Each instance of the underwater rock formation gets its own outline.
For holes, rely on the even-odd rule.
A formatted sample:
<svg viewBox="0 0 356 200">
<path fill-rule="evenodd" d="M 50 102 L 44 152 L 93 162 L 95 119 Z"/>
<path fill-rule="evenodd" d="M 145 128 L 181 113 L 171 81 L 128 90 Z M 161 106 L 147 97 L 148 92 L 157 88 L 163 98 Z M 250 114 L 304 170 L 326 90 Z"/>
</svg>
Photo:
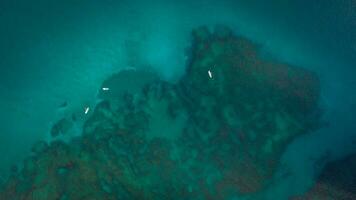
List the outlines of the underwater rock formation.
<svg viewBox="0 0 356 200">
<path fill-rule="evenodd" d="M 312 189 L 304 195 L 295 198 L 295 200 L 351 200 L 356 199 L 356 153 L 344 159 L 332 162 L 326 165 L 319 177 L 316 183 Z"/>
<path fill-rule="evenodd" d="M 63 118 L 59 120 L 52 126 L 51 131 L 51 135 L 52 137 L 56 137 L 62 134 L 63 135 L 65 135 L 73 126 L 73 122 L 68 119 L 64 118 Z"/>
<path fill-rule="evenodd" d="M 262 190 L 268 183 L 276 169 L 280 158 L 287 145 L 295 138 L 318 128 L 320 119 L 319 98 L 319 80 L 315 74 L 301 68 L 263 60 L 258 55 L 258 48 L 248 40 L 234 35 L 229 28 L 219 26 L 212 34 L 205 26 L 194 30 L 190 57 L 185 76 L 177 83 L 169 83 L 158 79 L 154 81 L 150 80 L 134 90 L 117 90 L 119 95 L 109 96 L 101 94 L 104 100 L 98 105 L 83 127 L 83 135 L 67 143 L 56 141 L 47 146 L 41 143 L 32 156 L 25 160 L 23 168 L 20 173 L 12 176 L 0 192 L 0 199 L 32 199 L 36 200 L 49 199 L 168 199 L 229 199 L 236 195 L 248 194 Z M 115 82 L 110 79 L 102 85 L 110 83 L 110 90 L 115 91 Z M 130 77 L 140 79 L 139 73 Z"/>
</svg>

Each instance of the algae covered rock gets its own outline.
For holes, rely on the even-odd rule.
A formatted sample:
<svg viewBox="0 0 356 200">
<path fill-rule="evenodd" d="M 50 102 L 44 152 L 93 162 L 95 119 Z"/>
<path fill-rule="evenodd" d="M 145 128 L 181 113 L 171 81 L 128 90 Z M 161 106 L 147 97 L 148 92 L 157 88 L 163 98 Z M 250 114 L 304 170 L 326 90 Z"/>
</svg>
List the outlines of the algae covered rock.
<svg viewBox="0 0 356 200">
<path fill-rule="evenodd" d="M 25 160 L 24 167 L 19 175 L 9 179 L 0 193 L 0 199 L 85 199 L 223 199 L 227 199 L 260 191 L 268 184 L 277 168 L 279 160 L 286 147 L 293 139 L 318 127 L 320 118 L 319 97 L 319 81 L 315 74 L 304 69 L 289 65 L 262 60 L 259 56 L 257 46 L 245 38 L 235 36 L 229 28 L 219 25 L 212 34 L 206 26 L 193 30 L 192 53 L 184 76 L 176 83 L 169 83 L 159 79 L 150 72 L 135 70 L 123 71 L 107 79 L 103 84 L 99 96 L 103 100 L 96 107 L 83 126 L 83 135 L 66 143 L 57 141 L 47 145 L 39 143 L 33 148 L 34 155 Z M 55 136 L 66 132 L 70 126 L 64 118 L 54 125 L 52 133 Z"/>
<path fill-rule="evenodd" d="M 225 187 L 232 187 L 243 193 L 247 193 L 257 191 L 266 184 L 268 179 L 272 176 L 281 155 L 288 143 L 296 137 L 311 130 L 311 124 L 317 126 L 319 118 L 314 114 L 320 111 L 318 107 L 319 95 L 319 80 L 315 74 L 304 69 L 283 64 L 266 61 L 258 57 L 258 49 L 254 44 L 242 37 L 231 36 L 230 31 L 224 29 L 215 31 L 215 33 L 208 33 L 206 29 L 200 27 L 195 34 L 195 42 L 192 46 L 194 53 L 185 75 L 179 84 L 180 89 L 186 97 L 192 119 L 196 120 L 198 124 L 202 124 L 196 132 L 201 137 L 206 137 L 210 134 L 208 141 L 213 144 L 220 140 L 219 145 L 212 145 L 204 147 L 211 149 L 210 156 L 220 158 L 216 164 L 226 178 L 221 180 Z M 230 145 L 232 153 L 220 152 L 221 145 L 228 145 L 228 140 L 237 142 Z M 229 164 L 232 160 L 236 160 L 235 164 Z M 224 136 L 226 140 L 216 138 Z"/>
</svg>

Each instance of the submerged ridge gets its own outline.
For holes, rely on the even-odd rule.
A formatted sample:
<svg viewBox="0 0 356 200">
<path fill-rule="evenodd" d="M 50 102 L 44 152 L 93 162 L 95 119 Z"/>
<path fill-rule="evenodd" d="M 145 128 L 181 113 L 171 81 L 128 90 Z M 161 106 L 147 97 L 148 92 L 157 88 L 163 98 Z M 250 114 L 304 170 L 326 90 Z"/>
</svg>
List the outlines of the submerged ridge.
<svg viewBox="0 0 356 200">
<path fill-rule="evenodd" d="M 112 77 L 102 85 L 110 83 L 110 92 L 116 93 L 111 95 L 101 94 L 104 99 L 96 108 L 84 125 L 82 136 L 75 138 L 68 143 L 55 141 L 48 145 L 44 142 L 40 142 L 33 148 L 34 154 L 25 160 L 23 169 L 13 174 L 1 190 L 0 199 L 62 199 L 228 199 L 261 191 L 267 186 L 276 170 L 280 158 L 286 147 L 294 138 L 318 129 L 321 115 L 319 104 L 320 87 L 318 77 L 313 73 L 302 68 L 264 60 L 259 56 L 257 47 L 251 41 L 233 34 L 231 30 L 223 26 L 217 26 L 213 34 L 205 26 L 193 30 L 192 53 L 186 73 L 181 80 L 174 84 L 155 78 L 149 80 L 133 91 L 115 90 L 115 77 L 120 79 L 120 75 Z M 141 72 L 131 74 L 134 78 L 140 79 Z"/>
</svg>

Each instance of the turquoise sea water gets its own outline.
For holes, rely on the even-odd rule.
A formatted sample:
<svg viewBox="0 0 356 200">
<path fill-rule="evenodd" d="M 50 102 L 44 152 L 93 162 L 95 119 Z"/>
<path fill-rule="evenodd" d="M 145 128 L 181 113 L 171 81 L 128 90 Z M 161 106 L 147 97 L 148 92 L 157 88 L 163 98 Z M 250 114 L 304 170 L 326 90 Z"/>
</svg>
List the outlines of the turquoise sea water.
<svg viewBox="0 0 356 200">
<path fill-rule="evenodd" d="M 97 101 L 97 92 L 105 78 L 125 68 L 152 68 L 163 78 L 173 82 L 183 75 L 187 60 L 187 46 L 189 46 L 191 30 L 200 25 L 212 26 L 222 24 L 229 26 L 238 34 L 248 38 L 261 46 L 262 50 L 261 54 L 268 59 L 277 60 L 304 67 L 314 71 L 320 76 L 322 87 L 322 104 L 325 109 L 324 119 L 329 124 L 315 133 L 298 138 L 289 146 L 282 159 L 281 174 L 286 171 L 292 175 L 282 179 L 276 175 L 276 181 L 265 191 L 266 199 L 286 199 L 289 195 L 303 192 L 310 187 L 321 168 L 327 162 L 356 152 L 356 140 L 354 112 L 356 108 L 356 56 L 356 3 L 351 0 L 335 1 L 293 1 L 272 0 L 268 2 L 255 0 L 251 1 L 119 1 L 110 0 L 69 1 L 34 1 L 18 0 L 0 2 L 0 92 L 1 96 L 0 101 L 0 150 L 2 157 L 0 161 L 0 174 L 2 179 L 6 179 L 10 167 L 15 163 L 20 163 L 28 154 L 33 143 L 41 139 L 50 140 L 50 129 L 55 121 L 74 112 L 78 114 L 79 119 L 71 135 L 80 135 L 82 121 L 86 121 L 86 116 L 82 114 L 86 107 L 93 107 Z M 64 108 L 60 106 L 64 103 L 68 105 Z M 327 159 L 320 161 L 327 154 Z"/>
</svg>

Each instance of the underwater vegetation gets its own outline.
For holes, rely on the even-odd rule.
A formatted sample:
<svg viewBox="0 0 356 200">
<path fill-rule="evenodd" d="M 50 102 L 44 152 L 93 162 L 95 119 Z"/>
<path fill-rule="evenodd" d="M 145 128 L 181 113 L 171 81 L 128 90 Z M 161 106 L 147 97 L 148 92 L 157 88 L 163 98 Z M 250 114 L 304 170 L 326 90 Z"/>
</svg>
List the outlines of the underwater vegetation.
<svg viewBox="0 0 356 200">
<path fill-rule="evenodd" d="M 22 169 L 14 172 L 0 192 L 0 199 L 58 200 L 81 199 L 99 200 L 138 199 L 228 199 L 261 191 L 267 186 L 275 172 L 282 154 L 290 142 L 298 136 L 312 132 L 320 127 L 321 110 L 319 104 L 320 86 L 319 80 L 315 73 L 299 67 L 265 60 L 259 56 L 258 47 L 250 41 L 242 37 L 234 35 L 229 28 L 218 25 L 212 33 L 205 27 L 200 27 L 192 31 L 193 38 L 190 50 L 191 54 L 185 74 L 177 83 L 166 82 L 145 71 L 123 71 L 111 77 L 102 85 L 111 89 L 98 93 L 102 99 L 84 125 L 82 135 L 67 142 L 58 140 L 51 143 L 39 142 L 34 146 L 32 155 L 25 160 Z M 52 136 L 63 135 L 73 122 L 68 119 L 62 119 L 52 127 Z M 134 80 L 140 81 L 131 91 L 130 86 Z M 128 81 L 125 85 L 119 85 L 124 78 Z"/>
</svg>

